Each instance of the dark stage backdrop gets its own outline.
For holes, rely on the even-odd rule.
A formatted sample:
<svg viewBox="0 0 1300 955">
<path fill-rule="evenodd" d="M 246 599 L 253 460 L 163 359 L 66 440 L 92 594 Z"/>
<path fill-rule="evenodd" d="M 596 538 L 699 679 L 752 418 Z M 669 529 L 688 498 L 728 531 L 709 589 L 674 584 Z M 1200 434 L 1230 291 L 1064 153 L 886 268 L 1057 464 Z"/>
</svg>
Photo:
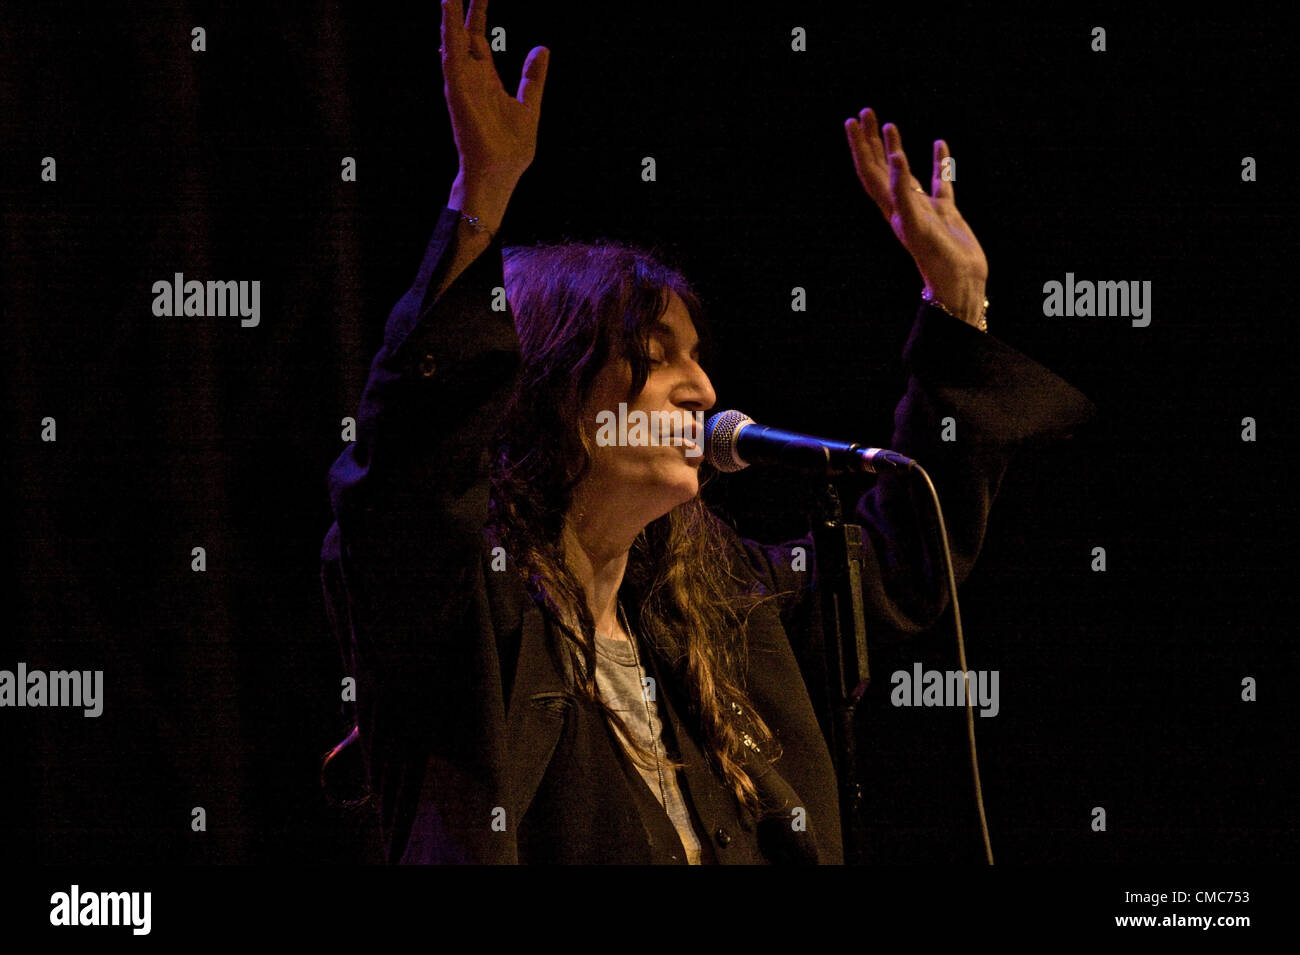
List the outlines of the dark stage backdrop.
<svg viewBox="0 0 1300 955">
<path fill-rule="evenodd" d="M 841 123 L 868 104 L 896 124 L 924 182 L 933 139 L 946 138 L 958 163 L 955 196 L 990 258 L 991 332 L 1081 388 L 1101 409 L 1097 425 L 1065 446 L 1019 454 L 999 494 L 982 557 L 961 596 L 971 667 L 1000 671 L 999 715 L 977 720 L 989 824 L 1000 863 L 1288 861 L 1297 849 L 1294 529 L 1295 191 L 1289 151 L 1290 35 L 1263 18 L 1122 15 L 1100 5 L 1009 19 L 970 7 L 698 5 L 492 2 L 488 25 L 506 30 L 497 63 L 510 90 L 532 45 L 552 48 L 537 158 L 518 189 L 504 227 L 513 242 L 610 237 L 661 250 L 698 284 L 720 346 L 712 373 L 721 405 L 788 428 L 887 444 L 903 377 L 899 360 L 922 286 L 913 265 L 855 179 Z M 0 33 L 0 90 L 6 542 L 14 570 L 0 669 L 103 671 L 102 710 L 0 707 L 5 799 L 0 859 L 46 863 L 346 862 L 375 859 L 370 825 L 322 796 L 319 758 L 344 733 L 340 663 L 320 597 L 317 554 L 331 519 L 325 484 L 390 308 L 410 282 L 456 169 L 438 59 L 438 5 L 191 4 L 113 9 L 7 6 Z M 979 861 L 960 709 L 891 707 L 889 674 L 897 669 L 957 667 L 950 620 L 910 646 L 877 652 L 864 729 L 873 861 Z M 815 486 L 756 470 L 717 482 L 707 493 L 748 536 L 778 539 L 803 533 Z M 258 318 L 155 316 L 153 283 L 188 278 L 260 283 Z M 1150 283 L 1149 318 L 1045 315 L 1044 283 L 1074 280 Z M 806 289 L 807 311 L 791 311 L 794 287 Z"/>
</svg>

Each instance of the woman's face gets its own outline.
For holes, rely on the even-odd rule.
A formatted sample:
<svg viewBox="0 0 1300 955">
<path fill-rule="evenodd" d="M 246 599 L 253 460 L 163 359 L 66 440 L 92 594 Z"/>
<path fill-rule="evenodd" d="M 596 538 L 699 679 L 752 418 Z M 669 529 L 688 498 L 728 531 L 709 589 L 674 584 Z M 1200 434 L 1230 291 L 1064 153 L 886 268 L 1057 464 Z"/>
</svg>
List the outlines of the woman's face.
<svg viewBox="0 0 1300 955">
<path fill-rule="evenodd" d="M 595 501 L 606 499 L 648 523 L 699 493 L 698 471 L 702 458 L 704 415 L 717 401 L 708 377 L 699 364 L 699 340 L 686 306 L 677 294 L 670 291 L 666 313 L 652 329 L 647 348 L 651 366 L 642 393 L 629 399 L 632 376 L 630 363 L 622 356 L 611 359 L 596 376 L 583 423 L 593 440 L 592 468 L 582 483 L 588 508 Z"/>
</svg>

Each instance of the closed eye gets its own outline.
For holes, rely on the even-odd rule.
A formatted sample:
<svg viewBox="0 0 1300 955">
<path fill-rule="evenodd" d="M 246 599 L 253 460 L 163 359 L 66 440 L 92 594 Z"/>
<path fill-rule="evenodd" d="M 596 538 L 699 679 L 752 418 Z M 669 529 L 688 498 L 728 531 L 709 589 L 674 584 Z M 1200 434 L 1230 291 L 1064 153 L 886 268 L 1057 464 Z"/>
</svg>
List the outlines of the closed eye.
<svg viewBox="0 0 1300 955">
<path fill-rule="evenodd" d="M 666 323 L 660 322 L 652 326 L 650 340 L 655 350 L 650 356 L 651 362 L 666 363 L 666 355 L 670 352 L 681 352 L 687 355 L 691 361 L 698 363 L 701 356 L 701 346 L 699 338 L 695 338 L 688 352 L 678 346 L 678 340 L 672 327 Z"/>
</svg>

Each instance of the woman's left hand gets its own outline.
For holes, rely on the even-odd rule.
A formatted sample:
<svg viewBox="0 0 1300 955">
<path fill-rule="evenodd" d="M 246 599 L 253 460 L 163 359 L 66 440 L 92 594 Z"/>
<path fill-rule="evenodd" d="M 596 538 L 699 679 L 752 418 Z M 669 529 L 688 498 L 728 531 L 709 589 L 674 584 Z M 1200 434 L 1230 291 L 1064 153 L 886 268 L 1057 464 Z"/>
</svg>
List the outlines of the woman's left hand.
<svg viewBox="0 0 1300 955">
<path fill-rule="evenodd" d="M 952 180 L 943 180 L 943 160 L 949 157 L 947 143 L 938 139 L 934 144 L 931 190 L 927 194 L 910 170 L 896 125 L 885 123 L 883 141 L 874 112 L 869 107 L 844 124 L 857 176 L 915 262 L 932 295 L 974 326 L 983 313 L 984 291 L 989 268 L 981 246 L 955 206 Z"/>
</svg>

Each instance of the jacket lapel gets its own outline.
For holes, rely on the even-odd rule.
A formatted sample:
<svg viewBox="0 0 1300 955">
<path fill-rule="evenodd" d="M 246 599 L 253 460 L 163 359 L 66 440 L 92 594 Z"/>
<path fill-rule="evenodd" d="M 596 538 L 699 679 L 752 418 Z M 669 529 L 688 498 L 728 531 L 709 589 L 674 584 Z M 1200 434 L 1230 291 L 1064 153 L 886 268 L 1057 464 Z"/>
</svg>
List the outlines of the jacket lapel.
<svg viewBox="0 0 1300 955">
<path fill-rule="evenodd" d="M 513 819 L 516 827 L 530 806 L 557 746 L 569 711 L 575 702 L 549 649 L 549 631 L 541 611 L 530 599 L 524 602 L 519 658 L 507 714 L 507 748 L 510 767 L 508 773 Z"/>
</svg>

